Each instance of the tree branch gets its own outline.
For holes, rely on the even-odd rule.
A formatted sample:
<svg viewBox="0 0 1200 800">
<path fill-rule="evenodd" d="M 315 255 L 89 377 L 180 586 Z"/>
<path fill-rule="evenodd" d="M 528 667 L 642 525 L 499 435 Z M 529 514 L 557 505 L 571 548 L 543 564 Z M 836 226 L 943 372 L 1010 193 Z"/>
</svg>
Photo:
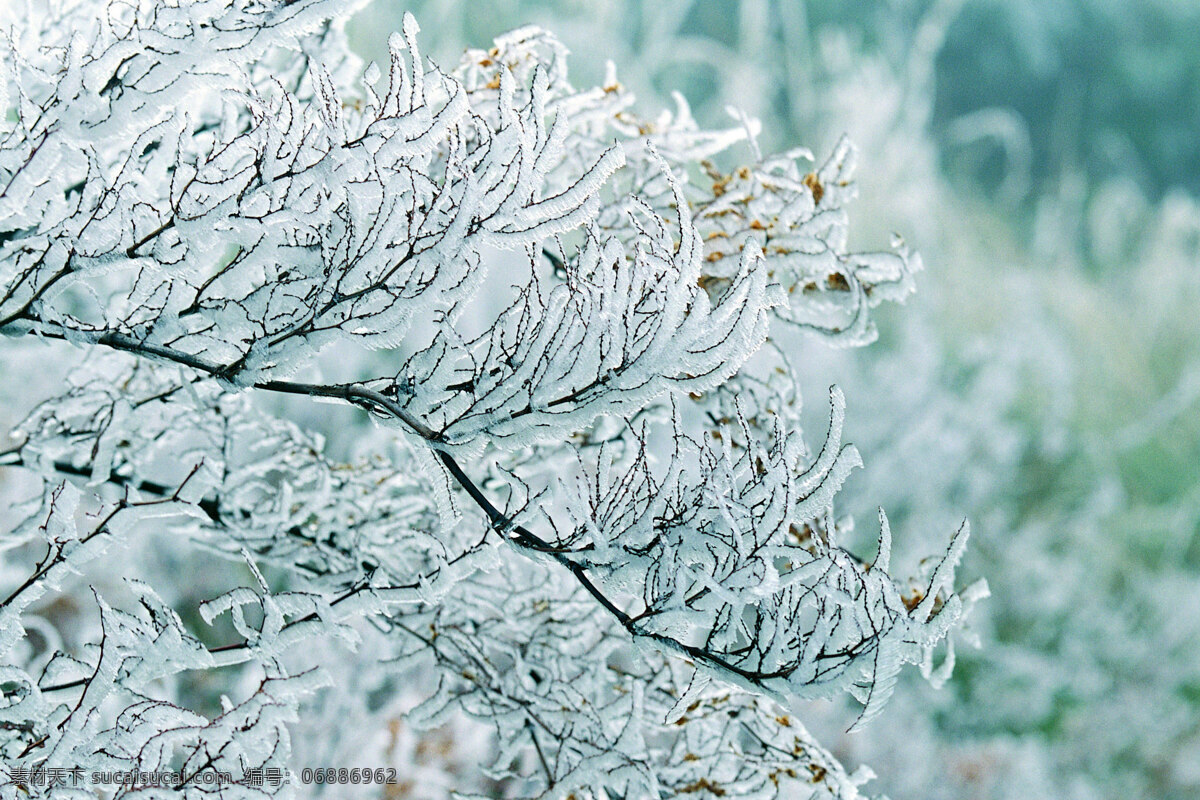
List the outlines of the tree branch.
<svg viewBox="0 0 1200 800">
<path fill-rule="evenodd" d="M 494 505 L 446 450 L 442 437 L 393 400 L 360 384 L 323 385 L 288 381 L 264 381 L 253 384 L 253 388 L 274 392 L 340 399 L 349 404 L 395 417 L 423 439 L 434 451 L 458 484 L 487 516 L 492 529 L 520 548 L 548 556 L 570 572 L 582 588 L 632 636 L 649 639 L 664 648 L 706 665 L 754 682 L 787 675 L 779 672 L 767 674 L 745 669 L 702 647 L 685 644 L 669 636 L 641 629 L 630 615 L 616 605 L 591 579 L 585 567 L 523 526 L 517 525 Z M 215 377 L 227 377 L 225 365 L 213 364 L 195 356 L 166 347 L 141 342 L 129 335 L 116 332 L 85 332 L 69 331 L 59 324 L 47 331 L 45 322 L 33 320 L 38 328 L 27 333 L 55 339 L 88 341 L 138 356 L 176 363 Z"/>
</svg>

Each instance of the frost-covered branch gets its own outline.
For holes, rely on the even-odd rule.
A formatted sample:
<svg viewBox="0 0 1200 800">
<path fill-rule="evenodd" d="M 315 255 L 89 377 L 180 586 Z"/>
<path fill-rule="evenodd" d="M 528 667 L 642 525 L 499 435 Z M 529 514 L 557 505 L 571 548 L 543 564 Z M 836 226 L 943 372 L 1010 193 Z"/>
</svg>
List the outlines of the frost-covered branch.
<svg viewBox="0 0 1200 800">
<path fill-rule="evenodd" d="M 845 248 L 854 151 L 844 142 L 815 170 L 804 151 L 763 157 L 755 123 L 739 116 L 727 130 L 701 131 L 681 99 L 675 112 L 643 120 L 612 70 L 602 87 L 578 91 L 567 80 L 562 45 L 536 28 L 513 32 L 446 73 L 421 57 L 413 18 L 389 42 L 389 66 L 362 68 L 346 49 L 341 23 L 353 5 L 332 0 L 149 0 L 98 7 L 80 0 L 31 19 L 0 48 L 0 107 L 15 109 L 0 125 L 0 331 L 13 348 L 83 349 L 86 362 L 28 415 L 0 464 L 42 475 L 43 491 L 3 545 L 14 554 L 47 548 L 6 602 L 2 656 L 20 696 L 0 749 L 20 763 L 150 770 L 178 766 L 182 793 L 204 793 L 203 772 L 239 775 L 288 763 L 297 710 L 339 691 L 324 680 L 316 641 L 373 652 L 372 696 L 394 694 L 396 674 L 435 681 L 409 721 L 428 726 L 461 712 L 493 728 L 493 776 L 524 795 L 563 796 L 772 795 L 785 780 L 853 798 L 867 773 L 850 774 L 801 727 L 802 700 L 848 691 L 864 703 L 861 723 L 879 711 L 905 661 L 932 673 L 933 652 L 981 592 L 956 589 L 954 572 L 966 540 L 965 525 L 911 595 L 888 574 L 891 537 L 885 518 L 873 564 L 842 548 L 833 498 L 860 458 L 841 438 L 844 400 L 834 391 L 829 434 L 816 455 L 803 445 L 796 374 L 771 326 L 793 325 L 837 346 L 870 341 L 872 307 L 907 295 L 920 261 L 906 251 L 860 255 Z M 218 554 L 250 574 L 226 592 L 199 597 L 131 578 L 137 611 L 122 611 L 97 587 L 91 638 L 44 656 L 31 650 L 23 621 L 52 613 L 37 604 L 88 567 L 94 543 L 132 542 L 154 511 L 179 552 Z M 295 395 L 361 409 L 389 434 L 368 430 L 351 414 L 335 446 L 373 452 L 367 460 L 336 461 L 322 437 L 282 415 Z M 237 674 L 242 700 L 206 714 L 195 674 Z M 112 514 L 85 534 L 69 533 L 81 507 Z"/>
</svg>

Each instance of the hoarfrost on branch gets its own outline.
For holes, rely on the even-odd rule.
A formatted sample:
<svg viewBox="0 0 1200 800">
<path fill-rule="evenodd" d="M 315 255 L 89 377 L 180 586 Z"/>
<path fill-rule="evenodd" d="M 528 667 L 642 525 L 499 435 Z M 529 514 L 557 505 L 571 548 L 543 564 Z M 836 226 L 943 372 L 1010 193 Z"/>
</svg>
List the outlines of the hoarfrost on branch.
<svg viewBox="0 0 1200 800">
<path fill-rule="evenodd" d="M 564 47 L 538 28 L 515 30 L 446 72 L 422 58 L 413 17 L 389 40 L 390 65 L 363 69 L 346 47 L 342 25 L 355 4 L 328 0 L 145 0 L 120 3 L 65 2 L 34 10 L 2 39 L 0 86 L 0 331 L 16 354 L 74 344 L 86 357 L 22 422 L 0 463 L 39 475 L 42 485 L 3 536 L 5 551 L 34 564 L 2 600 L 0 750 L 12 769 L 178 770 L 184 796 L 218 791 L 200 773 L 229 772 L 228 797 L 295 792 L 252 780 L 263 767 L 297 768 L 291 750 L 335 752 L 347 725 L 386 727 L 398 686 L 433 678 L 405 724 L 429 727 L 464 714 L 491 730 L 489 778 L 510 794 L 553 797 L 773 796 L 789 783 L 823 796 L 855 798 L 870 770 L 849 773 L 801 726 L 802 701 L 849 692 L 863 704 L 859 725 L 879 712 L 905 662 L 943 679 L 954 650 L 935 670 L 932 653 L 986 589 L 955 587 L 966 525 L 924 575 L 903 586 L 888 573 L 892 536 L 882 512 L 877 555 L 867 562 L 843 548 L 833 499 L 860 456 L 841 440 L 845 400 L 832 389 L 829 431 L 814 454 L 800 436 L 797 377 L 770 330 L 789 325 L 841 346 L 873 339 L 872 307 L 907 296 L 920 261 L 903 247 L 863 255 L 845 247 L 854 149 L 844 141 L 817 167 L 805 151 L 762 156 L 754 122 L 736 114 L 727 130 L 700 130 L 681 97 L 673 111 L 643 119 L 611 67 L 603 86 L 579 91 L 566 80 Z M 130 578 L 125 609 L 92 589 L 95 621 L 83 637 L 54 638 L 52 599 L 148 529 L 168 533 L 164 547 L 217 554 L 245 566 L 246 583 L 179 608 L 178 588 Z M 323 398 L 367 411 L 404 444 L 348 464 L 329 457 L 322 439 L 266 401 L 281 394 Z M 338 724 L 293 743 L 298 714 L 340 708 Z M 226 676 L 219 711 L 203 712 L 198 675 Z M 51 791 L 45 784 L 8 782 L 3 797 Z"/>
</svg>

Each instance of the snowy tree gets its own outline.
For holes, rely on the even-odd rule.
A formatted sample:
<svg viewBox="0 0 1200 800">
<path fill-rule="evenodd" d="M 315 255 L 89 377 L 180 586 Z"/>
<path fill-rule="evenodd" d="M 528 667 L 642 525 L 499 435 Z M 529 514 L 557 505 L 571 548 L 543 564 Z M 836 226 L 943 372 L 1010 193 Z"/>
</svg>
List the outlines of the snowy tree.
<svg viewBox="0 0 1200 800">
<path fill-rule="evenodd" d="M 877 552 L 867 559 L 841 546 L 851 521 L 834 513 L 834 497 L 860 458 L 841 438 L 845 400 L 831 389 L 829 426 L 818 449 L 805 446 L 795 370 L 771 329 L 794 329 L 839 347 L 870 342 L 874 306 L 906 297 L 920 263 L 898 239 L 890 252 L 856 253 L 846 247 L 854 149 L 845 141 L 817 165 L 806 150 L 763 156 L 756 122 L 735 111 L 728 129 L 700 130 L 681 97 L 673 111 L 643 118 L 611 66 L 602 86 L 580 91 L 567 82 L 565 48 L 541 29 L 519 29 L 446 72 L 421 57 L 413 18 L 389 41 L 390 64 L 363 68 L 347 49 L 342 27 L 354 4 L 332 0 L 208 0 L 93 3 L 69 1 L 27 8 L 0 55 L 0 332 L 4 332 L 6 393 L 23 398 L 44 386 L 47 359 L 79 359 L 16 427 L 0 463 L 34 477 L 5 530 L 0 747 L 9 776 L 2 797 L 97 792 L 96 772 L 173 773 L 165 787 L 124 787 L 128 796 L 307 794 L 303 767 L 368 767 L 346 791 L 378 796 L 378 763 L 356 762 L 375 746 L 346 747 L 364 734 L 473 720 L 490 765 L 469 793 L 533 797 L 856 796 L 871 770 L 847 771 L 800 723 L 801 701 L 849 693 L 863 705 L 854 727 L 878 713 L 907 662 L 937 683 L 953 668 L 952 632 L 987 586 L 955 586 L 967 525 L 903 583 L 889 574 L 891 532 L 881 510 Z M 365 413 L 377 429 L 338 416 L 358 440 L 345 460 L 296 411 L 295 399 L 321 400 Z M 216 555 L 231 565 L 205 581 L 189 574 Z M 93 610 L 65 612 L 54 599 L 71 596 Z M 397 710 L 415 687 L 422 699 Z"/>
</svg>

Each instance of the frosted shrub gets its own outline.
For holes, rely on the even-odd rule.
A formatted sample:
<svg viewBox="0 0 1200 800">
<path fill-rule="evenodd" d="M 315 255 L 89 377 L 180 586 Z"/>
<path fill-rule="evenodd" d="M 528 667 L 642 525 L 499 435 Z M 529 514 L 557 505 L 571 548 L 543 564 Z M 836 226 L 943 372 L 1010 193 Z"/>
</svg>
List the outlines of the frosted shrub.
<svg viewBox="0 0 1200 800">
<path fill-rule="evenodd" d="M 421 59 L 413 18 L 390 40 L 390 65 L 363 69 L 346 51 L 341 26 L 352 4 L 330 0 L 143 2 L 33 7 L 6 39 L 0 63 L 0 328 L 5 335 L 5 396 L 24 404 L 42 380 L 36 358 L 84 358 L 18 425 L 1 463 L 42 481 L 5 515 L 0 750 L 10 775 L 3 797 L 98 791 L 94 771 L 173 772 L 173 781 L 138 796 L 305 794 L 302 767 L 393 764 L 300 764 L 293 754 L 394 753 L 375 744 L 347 750 L 345 740 L 475 720 L 489 733 L 478 748 L 491 765 L 457 789 L 516 797 L 856 796 L 870 770 L 847 771 L 800 724 L 800 701 L 849 693 L 863 703 L 857 726 L 878 712 L 906 662 L 941 681 L 954 660 L 933 655 L 985 587 L 957 590 L 954 573 L 967 539 L 965 524 L 918 576 L 899 584 L 888 573 L 892 539 L 882 511 L 877 553 L 867 560 L 838 545 L 850 521 L 834 514 L 834 497 L 860 456 L 841 440 L 844 398 L 831 390 L 829 429 L 815 454 L 801 440 L 796 374 L 770 332 L 781 325 L 845 346 L 872 340 L 871 308 L 906 296 L 919 263 L 906 249 L 864 254 L 845 249 L 854 150 L 845 142 L 813 169 L 804 150 L 763 157 L 754 121 L 736 115 L 728 130 L 700 131 L 683 100 L 658 118 L 640 118 L 612 69 L 602 87 L 579 91 L 566 82 L 564 48 L 540 29 L 516 30 L 446 73 Z M 362 411 L 381 424 L 344 464 L 270 397 L 314 398 Z M 189 575 L 211 553 L 229 559 L 229 570 Z M 378 785 L 339 788 L 378 796 Z"/>
</svg>

